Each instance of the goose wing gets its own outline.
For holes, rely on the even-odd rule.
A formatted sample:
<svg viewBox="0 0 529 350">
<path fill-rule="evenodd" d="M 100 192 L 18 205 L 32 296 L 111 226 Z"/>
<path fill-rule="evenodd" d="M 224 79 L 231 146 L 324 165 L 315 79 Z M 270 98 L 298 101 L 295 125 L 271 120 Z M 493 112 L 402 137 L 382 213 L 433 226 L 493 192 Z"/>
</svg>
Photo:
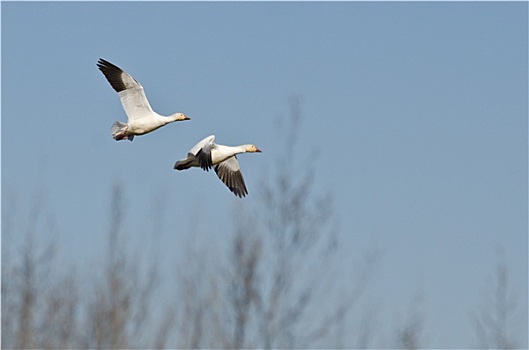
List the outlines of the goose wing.
<svg viewBox="0 0 529 350">
<path fill-rule="evenodd" d="M 205 138 L 196 144 L 189 152 L 190 154 L 194 155 L 197 159 L 200 166 L 203 170 L 208 171 L 213 166 L 211 150 L 215 147 L 214 141 L 216 136 L 212 135 Z"/>
<path fill-rule="evenodd" d="M 105 76 L 112 87 L 118 94 L 124 109 L 130 121 L 133 120 L 154 115 L 154 113 L 148 101 L 143 88 L 142 85 L 131 76 L 120 68 L 109 62 L 103 59 L 99 59 L 97 66 Z"/>
<path fill-rule="evenodd" d="M 236 156 L 233 156 L 220 163 L 216 165 L 214 169 L 217 175 L 222 182 L 237 196 L 241 198 L 246 196 L 248 194 L 242 174 Z"/>
</svg>

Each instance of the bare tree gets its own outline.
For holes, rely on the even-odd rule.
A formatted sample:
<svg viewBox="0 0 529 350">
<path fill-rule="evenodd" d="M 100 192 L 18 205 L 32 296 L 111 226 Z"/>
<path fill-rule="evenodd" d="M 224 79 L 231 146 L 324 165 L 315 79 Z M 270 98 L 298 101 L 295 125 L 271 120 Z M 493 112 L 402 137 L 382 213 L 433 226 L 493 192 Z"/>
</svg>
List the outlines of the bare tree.
<svg viewBox="0 0 529 350">
<path fill-rule="evenodd" d="M 233 348 L 246 348 L 251 347 L 250 344 L 245 343 L 248 324 L 250 320 L 252 309 L 261 303 L 261 297 L 259 280 L 258 275 L 258 264 L 261 258 L 261 250 L 262 248 L 260 239 L 251 235 L 248 237 L 248 231 L 240 229 L 241 225 L 235 234 L 233 245 L 232 247 L 233 251 L 232 256 L 233 260 L 232 264 L 233 270 L 231 275 L 230 288 L 230 297 L 235 319 L 235 323 L 233 339 Z"/>
<path fill-rule="evenodd" d="M 413 301 L 412 307 L 408 315 L 407 319 L 402 326 L 397 331 L 396 344 L 396 348 L 403 349 L 413 350 L 422 348 L 421 343 L 422 334 L 423 330 L 423 316 L 420 310 L 421 300 L 421 296 L 416 296 Z"/>
<path fill-rule="evenodd" d="M 487 295 L 484 299 L 483 305 L 478 309 L 474 317 L 476 329 L 476 334 L 479 340 L 479 345 L 481 348 L 494 349 L 514 349 L 519 347 L 518 335 L 516 333 L 517 328 L 516 326 L 519 321 L 518 309 L 515 295 L 511 285 L 508 267 L 505 261 L 504 253 L 501 249 L 497 251 L 498 259 L 492 283 L 489 286 L 493 288 L 488 291 Z"/>
<path fill-rule="evenodd" d="M 7 204 L 8 210 L 2 213 L 2 218 L 9 217 L 6 221 L 2 220 L 4 237 L 15 237 L 20 235 L 25 238 L 19 244 L 9 240 L 8 248 L 3 241 L 2 268 L 2 346 L 8 348 L 47 348 L 66 347 L 73 344 L 77 336 L 77 328 L 74 320 L 78 311 L 74 274 L 69 270 L 62 276 L 57 277 L 54 273 L 56 250 L 56 228 L 52 213 L 45 211 L 45 197 L 41 191 L 35 191 L 27 217 L 16 220 L 15 205 Z M 48 238 L 44 243 L 36 240 L 36 233 Z M 14 198 L 10 196 L 7 201 L 11 202 Z"/>
<path fill-rule="evenodd" d="M 157 325 L 156 321 L 160 308 L 155 307 L 153 295 L 157 285 L 155 262 L 151 257 L 149 264 L 144 264 L 142 270 L 140 254 L 132 258 L 121 236 L 124 211 L 121 188 L 115 186 L 112 199 L 107 261 L 103 265 L 99 275 L 81 280 L 76 277 L 75 269 L 65 269 L 56 261 L 57 255 L 53 231 L 53 220 L 42 214 L 43 205 L 35 203 L 30 211 L 26 236 L 20 247 L 20 254 L 4 254 L 2 264 L 2 347 L 7 348 L 129 348 L 164 347 L 171 319 L 166 313 L 163 321 L 169 323 Z M 18 232 L 25 225 L 14 221 L 8 229 Z M 49 236 L 44 235 L 41 229 L 43 222 L 48 222 Z M 49 237 L 44 241 L 36 241 L 37 232 L 40 237 Z"/>
<path fill-rule="evenodd" d="M 358 277 L 358 285 L 338 298 L 339 290 L 333 278 L 333 257 L 336 252 L 338 237 L 332 209 L 332 199 L 330 195 L 318 195 L 314 193 L 315 169 L 305 165 L 312 162 L 296 162 L 295 157 L 285 155 L 277 158 L 273 173 L 265 175 L 265 179 L 261 184 L 260 202 L 262 206 L 253 210 L 239 207 L 235 216 L 235 234 L 233 238 L 227 278 L 230 286 L 225 297 L 232 309 L 224 313 L 232 316 L 233 339 L 226 345 L 237 348 L 284 348 L 318 346 L 334 346 L 336 339 L 329 334 L 337 334 L 340 325 L 365 288 L 375 255 L 365 259 L 366 267 Z M 298 146 L 302 117 L 300 100 L 294 97 L 290 101 L 290 114 L 279 119 L 286 123 L 279 126 L 277 132 L 285 148 L 296 154 Z M 314 150 L 310 154 L 315 155 L 318 151 Z M 296 171 L 302 165 L 303 171 Z"/>
<path fill-rule="evenodd" d="M 50 348 L 187 348 L 285 348 L 330 347 L 339 343 L 335 339 L 345 329 L 344 322 L 360 298 L 370 276 L 374 255 L 366 255 L 354 287 L 346 291 L 337 285 L 333 265 L 338 239 L 333 213 L 331 196 L 314 194 L 316 169 L 304 166 L 304 172 L 295 171 L 299 165 L 286 156 L 278 158 L 274 172 L 261 184 L 261 208 L 238 207 L 228 250 L 222 253 L 219 247 L 200 246 L 197 250 L 188 244 L 188 255 L 178 267 L 174 298 L 155 299 L 156 292 L 168 279 L 158 279 L 156 253 L 144 261 L 145 253 L 131 254 L 125 226 L 127 213 L 123 189 L 115 185 L 111 198 L 107 251 L 104 261 L 95 264 L 97 273 L 81 281 L 70 275 L 57 279 L 48 279 L 43 267 L 52 260 L 53 251 L 38 253 L 30 245 L 19 263 L 2 265 L 3 272 L 14 278 L 2 281 L 3 340 L 6 347 L 19 348 L 43 347 Z M 287 124 L 280 128 L 285 146 L 297 152 L 301 123 L 300 101 L 293 98 Z M 372 333 L 365 331 L 361 335 L 364 345 Z M 164 227 L 160 223 L 154 230 L 154 238 Z M 162 205 L 164 198 L 160 197 L 157 206 Z M 10 324 L 4 322 L 7 316 Z"/>
<path fill-rule="evenodd" d="M 140 267 L 140 254 L 131 257 L 122 235 L 125 212 L 122 188 L 118 185 L 114 185 L 111 201 L 109 238 L 106 264 L 103 268 L 104 273 L 101 280 L 94 285 L 95 289 L 90 293 L 93 297 L 88 304 L 86 325 L 88 332 L 86 347 L 115 349 L 124 348 L 138 348 L 149 347 L 156 343 L 160 347 L 164 347 L 164 340 L 159 338 L 155 342 L 151 334 L 156 333 L 151 324 L 155 310 L 152 296 L 157 284 L 156 260 L 152 258 L 143 273 Z M 166 335 L 167 331 L 158 332 L 158 336 Z"/>
<path fill-rule="evenodd" d="M 222 256 L 218 250 L 202 241 L 204 234 L 199 227 L 195 227 L 188 234 L 187 240 L 181 243 L 186 248 L 181 260 L 176 262 L 174 295 L 170 301 L 175 305 L 174 310 L 176 323 L 170 332 L 172 336 L 170 346 L 178 348 L 228 348 L 233 346 L 231 340 L 233 333 L 229 330 L 224 310 L 227 296 L 227 284 L 225 276 L 225 265 L 220 262 Z"/>
<path fill-rule="evenodd" d="M 266 176 L 266 181 L 261 184 L 261 197 L 264 208 L 258 212 L 267 214 L 256 216 L 264 227 L 270 254 L 264 257 L 270 260 L 265 281 L 262 290 L 262 302 L 260 306 L 261 332 L 263 339 L 262 347 L 269 348 L 287 348 L 304 345 L 310 335 L 314 336 L 321 324 L 309 330 L 306 326 L 302 335 L 294 329 L 305 317 L 310 305 L 314 303 L 315 291 L 322 285 L 311 278 L 308 267 L 320 264 L 317 250 L 333 249 L 336 236 L 332 226 L 332 201 L 330 196 L 313 196 L 314 170 L 304 165 L 302 173 L 294 170 L 300 165 L 295 162 L 296 158 L 285 155 L 277 158 L 274 174 Z M 278 131 L 283 140 L 285 149 L 290 149 L 292 154 L 297 154 L 300 129 L 302 120 L 301 106 L 299 98 L 291 98 L 290 103 L 290 113 L 288 117 L 279 119 L 287 122 Z M 302 164 L 311 164 L 309 161 Z M 326 246 L 324 240 L 328 240 Z"/>
<path fill-rule="evenodd" d="M 262 207 L 250 208 L 240 205 L 235 208 L 233 233 L 230 237 L 230 250 L 226 260 L 217 255 L 211 263 L 211 254 L 187 252 L 195 255 L 186 257 L 185 262 L 193 262 L 178 279 L 185 307 L 177 310 L 179 322 L 178 331 L 178 347 L 255 348 L 282 348 L 305 347 L 315 344 L 319 340 L 327 339 L 327 345 L 334 345 L 327 337 L 345 316 L 350 306 L 351 297 L 342 298 L 342 302 L 334 302 L 332 273 L 327 269 L 331 264 L 332 256 L 336 249 L 337 234 L 332 219 L 332 201 L 330 196 L 317 196 L 313 192 L 315 170 L 309 167 L 299 176 L 294 170 L 297 165 L 290 158 L 280 157 L 275 168 L 276 172 L 260 185 Z M 279 129 L 286 133 L 280 135 L 286 143 L 285 147 L 296 150 L 301 119 L 299 99 L 291 99 L 290 116 L 281 119 L 288 122 Z"/>
</svg>

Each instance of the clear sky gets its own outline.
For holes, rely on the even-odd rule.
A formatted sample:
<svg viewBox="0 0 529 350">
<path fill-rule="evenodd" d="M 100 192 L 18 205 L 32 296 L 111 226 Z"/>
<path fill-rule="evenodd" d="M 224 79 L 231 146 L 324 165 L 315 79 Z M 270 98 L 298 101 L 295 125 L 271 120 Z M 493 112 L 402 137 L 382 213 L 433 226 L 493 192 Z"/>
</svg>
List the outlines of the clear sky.
<svg viewBox="0 0 529 350">
<path fill-rule="evenodd" d="M 473 347 L 471 312 L 479 305 L 487 277 L 494 271 L 497 248 L 504 249 L 514 287 L 520 295 L 521 308 L 527 310 L 527 208 L 527 73 L 527 2 L 466 3 L 448 2 L 367 3 L 363 2 L 302 3 L 106 2 L 63 3 L 2 2 L 2 209 L 15 206 L 18 217 L 26 217 L 36 192 L 43 194 L 46 211 L 55 217 L 64 264 L 82 266 L 102 254 L 108 230 L 109 200 L 113 183 L 122 182 L 129 213 L 130 234 L 147 243 L 154 198 L 161 195 L 167 208 L 164 226 L 190 228 L 200 211 L 204 226 L 231 227 L 233 207 L 237 201 L 248 207 L 256 206 L 259 183 L 279 154 L 290 151 L 277 142 L 276 118 L 288 114 L 288 96 L 300 96 L 303 118 L 298 151 L 290 156 L 310 160 L 310 151 L 319 150 L 315 163 L 317 192 L 333 194 L 343 249 L 352 257 L 373 246 L 383 254 L 370 294 L 389 314 L 404 313 L 417 290 L 423 296 L 427 342 L 434 347 Z M 186 113 L 193 120 L 170 125 L 130 142 L 112 140 L 109 128 L 115 120 L 126 120 L 119 99 L 95 65 L 100 56 L 128 71 L 143 85 L 153 108 L 161 114 Z M 178 173 L 171 168 L 197 141 L 213 133 L 221 144 L 255 143 L 264 153 L 239 156 L 250 196 L 240 201 L 213 174 L 196 169 Z M 14 247 L 18 237 L 2 237 L 4 254 Z M 164 245 L 179 246 L 178 236 L 166 235 Z M 520 327 L 527 330 L 527 314 Z"/>
</svg>

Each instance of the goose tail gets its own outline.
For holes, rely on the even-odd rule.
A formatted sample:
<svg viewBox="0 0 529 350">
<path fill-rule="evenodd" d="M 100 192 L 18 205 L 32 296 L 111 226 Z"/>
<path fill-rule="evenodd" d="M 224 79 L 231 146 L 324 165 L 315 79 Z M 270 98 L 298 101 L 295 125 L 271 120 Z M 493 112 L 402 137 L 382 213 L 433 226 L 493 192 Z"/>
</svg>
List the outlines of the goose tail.
<svg viewBox="0 0 529 350">
<path fill-rule="evenodd" d="M 193 159 L 191 158 L 188 158 L 177 161 L 175 164 L 174 167 L 175 170 L 180 170 L 178 171 L 189 169 L 192 165 Z"/>
<path fill-rule="evenodd" d="M 117 141 L 125 139 L 128 139 L 129 141 L 133 141 L 134 135 L 127 135 L 126 133 L 128 128 L 127 124 L 122 123 L 118 121 L 116 121 L 112 126 L 111 130 L 112 134 L 112 137 Z"/>
</svg>

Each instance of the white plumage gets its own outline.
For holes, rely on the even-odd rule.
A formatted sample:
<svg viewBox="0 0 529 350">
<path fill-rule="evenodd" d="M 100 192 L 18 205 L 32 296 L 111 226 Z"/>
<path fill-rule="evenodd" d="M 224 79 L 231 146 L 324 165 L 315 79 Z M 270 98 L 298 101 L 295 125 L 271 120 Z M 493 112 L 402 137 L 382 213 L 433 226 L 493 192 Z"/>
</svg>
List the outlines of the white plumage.
<svg viewBox="0 0 529 350">
<path fill-rule="evenodd" d="M 112 87 L 118 94 L 129 121 L 126 124 L 118 121 L 115 122 L 111 129 L 113 138 L 117 141 L 127 139 L 132 141 L 135 135 L 143 135 L 155 130 L 169 123 L 191 119 L 182 113 L 178 113 L 168 116 L 163 116 L 153 111 L 148 101 L 143 88 L 141 84 L 135 80 L 132 76 L 113 64 L 103 59 L 99 59 L 97 66 L 105 76 Z"/>
<path fill-rule="evenodd" d="M 189 169 L 191 167 L 200 167 L 204 170 L 208 171 L 213 167 L 218 177 L 236 196 L 243 197 L 248 194 L 247 190 L 236 155 L 242 153 L 247 153 L 262 152 L 254 145 L 250 144 L 246 144 L 238 146 L 227 146 L 214 143 L 215 136 L 211 135 L 200 141 L 190 149 L 186 158 L 178 161 L 174 164 L 174 169 L 179 170 Z"/>
</svg>

